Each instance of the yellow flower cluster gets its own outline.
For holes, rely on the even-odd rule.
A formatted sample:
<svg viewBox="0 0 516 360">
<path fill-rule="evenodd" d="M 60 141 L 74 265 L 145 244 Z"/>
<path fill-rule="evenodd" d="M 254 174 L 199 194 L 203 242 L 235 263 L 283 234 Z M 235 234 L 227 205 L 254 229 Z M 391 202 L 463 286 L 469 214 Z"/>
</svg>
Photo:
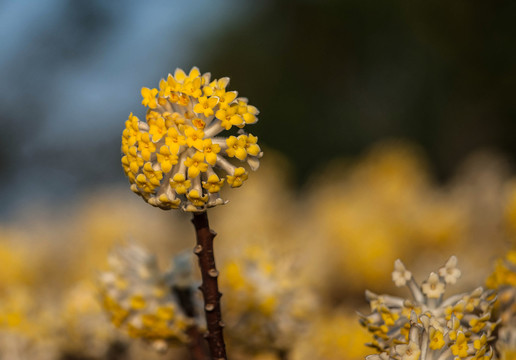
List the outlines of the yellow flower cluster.
<svg viewBox="0 0 516 360">
<path fill-rule="evenodd" d="M 189 341 L 186 331 L 192 320 L 184 315 L 181 309 L 172 295 L 171 290 L 157 266 L 155 257 L 136 245 L 130 245 L 111 254 L 109 259 L 110 271 L 101 274 L 99 283 L 101 290 L 103 306 L 110 316 L 112 323 L 133 338 L 140 338 L 149 343 L 158 351 L 166 350 L 171 343 L 185 343 Z"/>
<path fill-rule="evenodd" d="M 257 123 L 259 110 L 248 103 L 246 98 L 238 97 L 237 92 L 228 90 L 229 78 L 210 80 L 210 73 L 201 74 L 198 68 L 193 67 L 188 75 L 181 69 L 176 69 L 175 73 L 160 81 L 158 89 L 142 88 L 143 105 L 147 107 L 146 122 L 141 121 L 131 113 L 125 125 L 122 137 L 122 164 L 131 184 L 131 189 L 151 205 L 166 209 L 178 209 L 193 212 L 203 211 L 208 207 L 224 204 L 224 200 L 220 198 L 219 192 L 225 183 L 234 188 L 240 187 L 249 176 L 244 167 L 234 165 L 225 158 L 233 158 L 247 162 L 252 170 L 259 168 L 259 159 L 262 155 L 256 136 L 243 132 L 244 125 Z M 239 128 L 238 133 L 226 137 L 217 135 L 234 127 Z"/>
<path fill-rule="evenodd" d="M 498 294 L 496 306 L 500 323 L 498 335 L 498 340 L 496 344 L 497 349 L 500 354 L 500 359 L 516 359 L 516 250 L 508 252 L 505 258 L 497 260 L 494 271 L 485 282 L 488 287 L 496 290 Z"/>
<path fill-rule="evenodd" d="M 249 246 L 243 253 L 224 264 L 221 271 L 225 276 L 221 278 L 221 287 L 223 291 L 225 300 L 223 304 L 226 308 L 224 320 L 227 325 L 225 329 L 230 337 L 240 346 L 255 351 L 270 351 L 279 352 L 288 350 L 296 339 L 305 331 L 310 317 L 314 312 L 316 305 L 315 299 L 309 288 L 301 284 L 290 262 L 284 258 L 276 262 L 272 254 L 257 246 Z"/>
<path fill-rule="evenodd" d="M 436 273 L 432 272 L 428 278 L 421 286 L 416 283 L 412 275 L 398 259 L 396 263 L 393 279 L 397 286 L 407 285 L 415 299 L 411 300 L 387 295 L 377 295 L 367 291 L 366 296 L 372 311 L 370 315 L 361 317 L 361 324 L 373 334 L 374 340 L 368 345 L 377 349 L 380 354 L 368 356 L 369 360 L 397 359 L 401 360 L 450 359 L 487 360 L 493 356 L 493 350 L 488 343 L 492 338 L 497 323 L 490 320 L 496 295 L 492 292 L 478 288 L 471 292 L 455 295 L 443 300 L 446 284 L 454 284 L 461 273 L 456 267 L 457 259 L 453 257 Z"/>
</svg>

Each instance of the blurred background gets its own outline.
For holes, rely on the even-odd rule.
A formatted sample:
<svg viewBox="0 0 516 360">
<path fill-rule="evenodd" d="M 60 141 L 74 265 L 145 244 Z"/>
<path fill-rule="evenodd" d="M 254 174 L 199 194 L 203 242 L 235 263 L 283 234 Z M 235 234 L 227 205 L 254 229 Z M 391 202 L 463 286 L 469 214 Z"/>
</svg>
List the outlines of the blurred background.
<svg viewBox="0 0 516 360">
<path fill-rule="evenodd" d="M 458 254 L 465 287 L 482 284 L 494 261 L 513 245 L 516 228 L 516 188 L 513 170 L 516 153 L 516 46 L 515 1 L 486 2 L 472 0 L 418 2 L 345 0 L 335 1 L 160 1 L 146 2 L 48 0 L 40 2 L 21 0 L 0 2 L 0 229 L 0 259 L 5 254 L 0 284 L 0 294 L 20 284 L 30 293 L 45 293 L 53 307 L 69 299 L 69 289 L 95 276 L 95 270 L 105 265 L 106 254 L 113 244 L 132 237 L 160 254 L 164 268 L 174 253 L 193 244 L 188 215 L 152 209 L 130 192 L 120 164 L 120 136 L 129 112 L 143 116 L 140 87 L 153 87 L 177 67 L 187 70 L 195 66 L 217 78 L 230 76 L 230 87 L 260 109 L 260 121 L 250 129 L 265 150 L 263 169 L 250 176 L 249 184 L 227 195 L 231 204 L 213 210 L 212 225 L 220 235 L 220 261 L 230 260 L 233 243 L 279 243 L 307 272 L 305 285 L 321 297 L 317 335 L 321 328 L 348 331 L 348 327 L 323 322 L 336 320 L 325 314 L 337 309 L 348 322 L 355 324 L 354 309 L 364 306 L 363 290 L 392 291 L 390 276 L 394 259 L 398 257 L 424 275 L 442 265 L 450 254 Z M 322 340 L 314 348 L 331 348 L 323 356 L 306 349 L 295 351 L 328 360 L 340 345 L 349 355 L 348 333 Z M 17 309 L 21 320 L 29 310 Z M 83 358 L 101 358 L 105 355 L 89 354 Z"/>
<path fill-rule="evenodd" d="M 1 3 L 0 82 L 0 156 L 2 215 L 6 216 L 21 202 L 47 196 L 51 201 L 69 199 L 84 190 L 107 184 L 123 184 L 125 180 L 120 170 L 118 144 L 123 122 L 130 112 L 143 113 L 139 91 L 142 86 L 154 86 L 177 67 L 188 69 L 195 65 L 217 77 L 230 76 L 233 88 L 252 100 L 261 111 L 261 122 L 254 130 L 263 145 L 277 150 L 286 156 L 292 166 L 294 184 L 301 185 L 316 171 L 335 158 L 358 155 L 374 143 L 387 137 L 408 139 L 422 147 L 438 180 L 447 179 L 466 156 L 476 149 L 488 147 L 500 151 L 512 160 L 516 154 L 516 103 L 513 98 L 516 70 L 515 25 L 512 19 L 516 4 L 507 0 L 489 4 L 479 1 L 436 1 L 424 4 L 410 4 L 404 1 L 262 1 L 258 4 L 237 1 L 155 2 L 148 4 L 93 1 L 69 1 L 49 0 L 35 4 L 30 1 L 5 1 Z"/>
</svg>

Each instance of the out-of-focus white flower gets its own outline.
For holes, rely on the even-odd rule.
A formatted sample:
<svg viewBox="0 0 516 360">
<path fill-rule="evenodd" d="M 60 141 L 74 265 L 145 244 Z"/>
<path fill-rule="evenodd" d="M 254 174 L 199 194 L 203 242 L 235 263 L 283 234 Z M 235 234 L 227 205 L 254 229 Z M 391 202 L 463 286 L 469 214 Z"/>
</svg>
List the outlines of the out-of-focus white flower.
<svg viewBox="0 0 516 360">
<path fill-rule="evenodd" d="M 411 279 L 412 275 L 410 271 L 406 270 L 406 269 L 403 263 L 399 260 L 399 259 L 395 261 L 394 267 L 395 269 L 392 274 L 392 279 L 396 286 L 401 287 L 399 286 L 403 286 Z"/>
<path fill-rule="evenodd" d="M 457 280 L 461 276 L 461 272 L 457 267 L 457 263 L 458 261 L 456 256 L 451 256 L 449 260 L 446 262 L 445 266 L 440 268 L 438 272 L 440 277 L 444 278 L 445 282 L 448 284 L 455 284 Z"/>
<path fill-rule="evenodd" d="M 401 344 L 396 346 L 395 349 L 396 353 L 401 357 L 401 360 L 418 360 L 420 355 L 421 351 L 417 343 L 411 341 L 410 340 L 408 344 Z"/>
<path fill-rule="evenodd" d="M 424 282 L 421 287 L 422 292 L 429 298 L 439 299 L 444 293 L 445 289 L 445 283 L 441 281 L 437 274 L 432 272 L 429 276 L 428 280 Z"/>
<path fill-rule="evenodd" d="M 156 350 L 164 350 L 172 343 L 187 343 L 189 339 L 186 333 L 187 328 L 193 324 L 193 319 L 186 316 L 182 310 L 172 292 L 170 284 L 166 280 L 166 275 L 160 272 L 155 257 L 134 244 L 126 247 L 120 247 L 113 252 L 108 259 L 110 269 L 100 275 L 99 282 L 103 306 L 110 316 L 112 323 L 130 336 L 136 338 L 140 338 L 152 344 Z"/>
</svg>

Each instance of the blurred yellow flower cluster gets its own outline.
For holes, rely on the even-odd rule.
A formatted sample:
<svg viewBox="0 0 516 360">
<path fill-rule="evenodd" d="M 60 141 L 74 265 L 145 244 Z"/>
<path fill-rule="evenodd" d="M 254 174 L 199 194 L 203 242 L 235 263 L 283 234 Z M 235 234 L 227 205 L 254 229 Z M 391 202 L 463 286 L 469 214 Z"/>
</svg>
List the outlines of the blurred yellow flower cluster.
<svg viewBox="0 0 516 360">
<path fill-rule="evenodd" d="M 256 245 L 251 245 L 237 252 L 222 268 L 221 287 L 224 294 L 224 320 L 227 325 L 226 330 L 230 337 L 237 345 L 245 347 L 255 352 L 266 351 L 272 351 L 280 353 L 289 351 L 291 346 L 306 329 L 309 321 L 316 312 L 317 306 L 316 298 L 300 275 L 300 271 L 295 271 L 301 264 L 294 264 L 288 255 L 280 256 L 272 250 L 273 246 L 266 248 Z"/>
<path fill-rule="evenodd" d="M 344 292 L 362 292 L 364 287 L 375 287 L 385 291 L 392 262 L 401 257 L 419 275 L 424 276 L 424 268 L 433 262 L 445 260 L 443 256 L 455 253 L 468 254 L 462 257 L 463 284 L 478 282 L 478 271 L 487 274 L 490 261 L 506 248 L 508 236 L 509 223 L 505 220 L 513 207 L 505 205 L 510 195 L 507 186 L 511 181 L 497 159 L 485 154 L 475 155 L 464 164 L 453 178 L 445 185 L 436 184 L 432 179 L 420 151 L 412 145 L 401 142 L 386 142 L 378 145 L 356 162 L 337 162 L 329 167 L 327 171 L 313 179 L 305 193 L 310 194 L 306 217 L 312 224 L 310 236 L 318 242 L 306 241 L 312 248 L 312 253 L 318 252 L 314 270 L 319 278 L 334 278 L 339 274 L 354 274 L 338 287 L 331 283 L 332 296 L 338 297 Z"/>
<path fill-rule="evenodd" d="M 296 343 L 292 352 L 292 360 L 310 360 L 314 359 L 335 360 L 347 359 L 348 360 L 354 360 L 363 359 L 371 350 L 363 345 L 371 339 L 366 331 L 359 325 L 355 312 L 347 309 L 326 309 L 323 313 L 312 319 L 310 323 L 310 330 Z"/>
<path fill-rule="evenodd" d="M 488 287 L 496 290 L 498 295 L 496 306 L 497 316 L 500 322 L 498 334 L 499 338 L 496 345 L 501 359 L 506 360 L 512 360 L 516 359 L 516 251 L 508 251 L 504 259 L 497 259 L 495 269 L 492 274 L 488 277 L 486 283 Z"/>
<path fill-rule="evenodd" d="M 253 124 L 257 122 L 258 109 L 248 103 L 247 98 L 237 97 L 237 91 L 228 91 L 229 77 L 211 80 L 210 73 L 201 74 L 198 68 L 193 67 L 187 75 L 182 69 L 176 69 L 175 73 L 160 81 L 158 89 L 142 88 L 143 105 L 147 107 L 146 122 L 141 121 L 131 113 L 125 125 L 122 137 L 122 164 L 131 184 L 131 189 L 151 205 L 165 209 L 180 208 L 192 212 L 204 211 L 206 207 L 211 207 L 226 203 L 220 198 L 219 193 L 225 182 L 234 188 L 241 186 L 248 177 L 247 171 L 242 167 L 234 166 L 226 157 L 246 161 L 253 171 L 258 168 L 262 152 L 257 142 L 257 137 L 242 130 L 247 124 Z M 216 136 L 233 127 L 241 128 L 236 135 Z M 216 168 L 226 175 L 221 177 L 215 172 Z"/>
<path fill-rule="evenodd" d="M 137 245 L 133 244 L 125 247 L 119 247 L 109 255 L 109 270 L 102 273 L 99 278 L 99 284 L 102 300 L 102 305 L 109 315 L 112 323 L 123 330 L 131 337 L 144 339 L 160 352 L 167 349 L 170 343 L 185 343 L 189 341 L 186 330 L 193 322 L 182 311 L 171 291 L 171 285 L 167 283 L 164 273 L 159 270 L 156 258 Z"/>
</svg>

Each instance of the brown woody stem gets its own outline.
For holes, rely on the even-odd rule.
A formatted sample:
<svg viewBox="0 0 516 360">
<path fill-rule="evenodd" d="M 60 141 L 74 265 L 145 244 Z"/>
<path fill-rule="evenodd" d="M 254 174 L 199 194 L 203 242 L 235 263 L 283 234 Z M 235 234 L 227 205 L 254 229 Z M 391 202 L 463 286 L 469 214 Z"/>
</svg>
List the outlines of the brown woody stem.
<svg viewBox="0 0 516 360">
<path fill-rule="evenodd" d="M 199 287 L 203 295 L 206 320 L 208 332 L 205 336 L 209 346 L 211 357 L 214 360 L 227 360 L 225 345 L 223 335 L 223 324 L 221 315 L 220 300 L 221 294 L 218 288 L 218 273 L 215 264 L 213 245 L 213 239 L 217 234 L 209 228 L 208 216 L 206 212 L 194 213 L 192 221 L 196 230 L 197 243 L 194 252 L 198 257 L 202 278 L 202 285 Z"/>
</svg>

